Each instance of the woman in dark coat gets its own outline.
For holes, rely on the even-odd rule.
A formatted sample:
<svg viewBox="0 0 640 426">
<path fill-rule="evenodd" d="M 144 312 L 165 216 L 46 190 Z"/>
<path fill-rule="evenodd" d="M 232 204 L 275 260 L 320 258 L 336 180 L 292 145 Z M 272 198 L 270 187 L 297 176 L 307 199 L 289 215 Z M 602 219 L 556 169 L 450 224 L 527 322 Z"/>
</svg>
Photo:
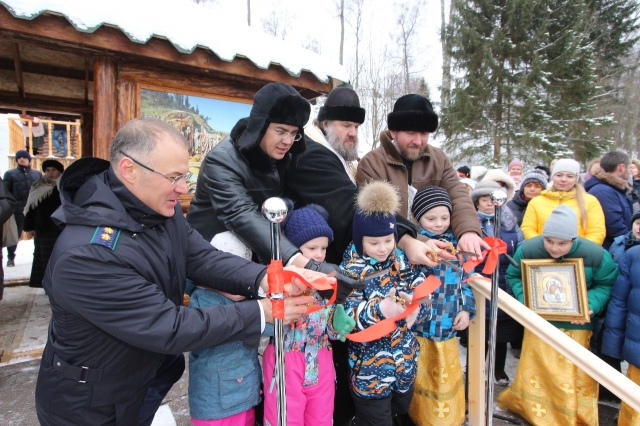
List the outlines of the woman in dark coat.
<svg viewBox="0 0 640 426">
<path fill-rule="evenodd" d="M 60 228 L 52 221 L 51 216 L 61 204 L 60 195 L 56 185 L 64 169 L 62 164 L 55 160 L 47 160 L 42 163 L 42 169 L 44 173 L 44 177 L 34 182 L 31 188 L 24 211 L 25 217 L 24 230 L 34 235 L 34 255 L 29 286 L 41 288 L 45 271 L 55 243 L 61 232 Z"/>
</svg>

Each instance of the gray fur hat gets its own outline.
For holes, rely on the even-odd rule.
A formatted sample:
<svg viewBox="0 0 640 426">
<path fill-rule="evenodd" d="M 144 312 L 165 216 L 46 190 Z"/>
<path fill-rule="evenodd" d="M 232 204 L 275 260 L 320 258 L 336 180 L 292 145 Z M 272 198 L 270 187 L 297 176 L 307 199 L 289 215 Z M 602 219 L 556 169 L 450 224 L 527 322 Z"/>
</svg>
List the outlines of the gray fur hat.
<svg viewBox="0 0 640 426">
<path fill-rule="evenodd" d="M 498 183 L 496 181 L 488 180 L 487 181 L 483 180 L 477 184 L 473 190 L 470 195 L 475 207 L 479 198 L 483 196 L 490 195 L 494 191 L 502 189 L 506 194 L 506 189 L 504 188 Z"/>
</svg>

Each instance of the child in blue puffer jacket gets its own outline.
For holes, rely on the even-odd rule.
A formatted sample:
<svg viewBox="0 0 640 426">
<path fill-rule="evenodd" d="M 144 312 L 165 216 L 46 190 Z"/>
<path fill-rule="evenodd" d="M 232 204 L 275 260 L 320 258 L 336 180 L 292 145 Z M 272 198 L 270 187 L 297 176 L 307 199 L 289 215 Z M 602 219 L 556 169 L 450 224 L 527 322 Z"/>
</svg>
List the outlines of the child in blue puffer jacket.
<svg viewBox="0 0 640 426">
<path fill-rule="evenodd" d="M 443 284 L 432 293 L 432 317 L 430 321 L 414 325 L 412 329 L 420 345 L 420 354 L 418 358 L 418 373 L 414 386 L 414 394 L 409 411 L 409 415 L 416 426 L 437 425 L 461 426 L 465 419 L 465 396 L 462 367 L 459 358 L 458 344 L 456 339 L 457 331 L 465 330 L 475 314 L 475 299 L 469 286 L 464 281 L 464 274 L 459 261 L 450 261 L 460 267 L 460 271 L 445 265 L 424 269 L 437 276 Z M 455 246 L 457 242 L 450 226 L 450 220 L 453 206 L 447 191 L 441 187 L 429 186 L 418 191 L 414 198 L 412 209 L 413 217 L 419 221 L 421 227 L 419 233 L 429 238 L 447 241 Z M 438 410 L 445 406 L 449 408 L 449 415 L 443 418 Z"/>
</svg>

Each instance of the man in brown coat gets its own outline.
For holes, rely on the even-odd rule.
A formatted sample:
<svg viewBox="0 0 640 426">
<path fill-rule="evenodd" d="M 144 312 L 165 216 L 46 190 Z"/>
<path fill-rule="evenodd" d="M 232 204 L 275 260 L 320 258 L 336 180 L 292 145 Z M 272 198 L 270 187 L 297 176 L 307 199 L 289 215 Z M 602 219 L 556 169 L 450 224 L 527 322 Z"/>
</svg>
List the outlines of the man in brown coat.
<svg viewBox="0 0 640 426">
<path fill-rule="evenodd" d="M 409 217 L 414 193 L 427 186 L 438 186 L 447 190 L 452 201 L 453 206 L 451 226 L 462 250 L 480 253 L 485 244 L 480 237 L 481 231 L 474 207 L 464 184 L 459 181 L 458 175 L 447 155 L 438 148 L 428 145 L 429 134 L 436 130 L 438 123 L 438 116 L 434 112 L 431 103 L 423 96 L 416 94 L 401 96 L 395 103 L 393 112 L 388 115 L 388 129 L 381 133 L 379 147 L 365 155 L 359 163 L 356 176 L 358 187 L 372 180 L 387 180 L 398 188 L 401 198 L 400 215 Z"/>
</svg>

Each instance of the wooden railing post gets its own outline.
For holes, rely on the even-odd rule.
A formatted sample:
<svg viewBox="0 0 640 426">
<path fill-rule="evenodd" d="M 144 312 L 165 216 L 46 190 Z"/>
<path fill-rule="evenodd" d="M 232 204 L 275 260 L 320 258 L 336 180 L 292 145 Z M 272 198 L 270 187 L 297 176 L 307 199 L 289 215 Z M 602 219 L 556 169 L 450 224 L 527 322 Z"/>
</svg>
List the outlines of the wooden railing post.
<svg viewBox="0 0 640 426">
<path fill-rule="evenodd" d="M 640 386 L 635 383 L 579 344 L 553 325 L 536 314 L 504 291 L 500 289 L 498 296 L 498 306 L 506 313 L 578 367 L 595 380 L 604 386 L 628 404 L 635 410 L 640 412 Z M 484 300 L 491 297 L 490 280 L 475 275 L 466 280 L 474 293 L 478 311 L 484 308 Z M 469 387 L 469 424 L 474 426 L 484 424 L 471 422 L 472 412 L 471 402 L 484 394 L 484 388 L 471 390 L 471 378 L 477 375 L 473 370 L 480 368 L 476 363 L 472 363 L 471 354 L 468 373 L 470 378 Z M 477 329 L 474 333 L 470 327 L 469 334 L 469 345 L 471 349 L 471 341 L 473 334 L 480 334 Z M 474 327 L 476 329 L 483 325 L 479 324 Z M 474 321 L 480 319 L 478 315 Z M 484 361 L 481 368 L 484 369 Z M 474 411 L 474 420 L 476 415 Z"/>
<path fill-rule="evenodd" d="M 468 422 L 469 426 L 480 426 L 484 425 L 486 404 L 485 379 L 485 351 L 486 339 L 485 334 L 486 308 L 486 298 L 481 294 L 474 292 L 476 304 L 476 316 L 470 321 L 470 325 L 468 329 L 468 364 L 467 368 L 468 386 Z"/>
</svg>

